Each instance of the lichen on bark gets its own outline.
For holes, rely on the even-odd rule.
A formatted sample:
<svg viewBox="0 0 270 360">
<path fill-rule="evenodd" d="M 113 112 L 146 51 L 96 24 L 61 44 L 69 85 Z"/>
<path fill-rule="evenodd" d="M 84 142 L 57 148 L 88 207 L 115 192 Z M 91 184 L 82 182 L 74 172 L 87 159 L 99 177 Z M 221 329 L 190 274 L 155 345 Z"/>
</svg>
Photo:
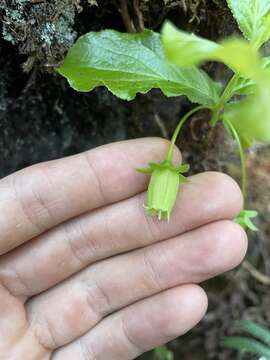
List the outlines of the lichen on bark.
<svg viewBox="0 0 270 360">
<path fill-rule="evenodd" d="M 36 61 L 44 65 L 49 66 L 62 59 L 65 52 L 73 43 L 76 37 L 76 33 L 73 28 L 76 11 L 79 9 L 77 1 L 71 0 L 57 0 L 49 2 L 38 0 L 15 0 L 11 1 L 7 0 L 3 0 L 0 4 L 0 13 L 3 24 L 3 38 L 19 48 L 19 53 L 27 55 L 28 60 L 25 64 L 25 70 L 29 70 Z"/>
</svg>

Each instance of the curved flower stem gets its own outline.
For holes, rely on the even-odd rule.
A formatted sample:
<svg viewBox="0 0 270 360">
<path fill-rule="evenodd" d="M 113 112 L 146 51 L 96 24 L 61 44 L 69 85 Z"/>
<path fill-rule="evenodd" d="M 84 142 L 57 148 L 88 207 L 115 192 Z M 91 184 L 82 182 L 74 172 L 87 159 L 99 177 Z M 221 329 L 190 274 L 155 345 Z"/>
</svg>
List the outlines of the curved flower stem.
<svg viewBox="0 0 270 360">
<path fill-rule="evenodd" d="M 203 109 L 209 109 L 209 107 L 205 106 L 198 106 L 188 112 L 179 122 L 177 126 L 174 131 L 169 148 L 167 153 L 166 160 L 171 161 L 172 159 L 174 146 L 177 138 L 185 122 L 195 113 Z"/>
<path fill-rule="evenodd" d="M 224 124 L 229 128 L 232 134 L 238 145 L 240 158 L 241 164 L 241 188 L 243 195 L 244 201 L 244 203 L 246 198 L 247 184 L 247 179 L 246 162 L 245 153 L 241 143 L 241 141 L 239 137 L 237 132 L 229 120 L 223 120 Z"/>
</svg>

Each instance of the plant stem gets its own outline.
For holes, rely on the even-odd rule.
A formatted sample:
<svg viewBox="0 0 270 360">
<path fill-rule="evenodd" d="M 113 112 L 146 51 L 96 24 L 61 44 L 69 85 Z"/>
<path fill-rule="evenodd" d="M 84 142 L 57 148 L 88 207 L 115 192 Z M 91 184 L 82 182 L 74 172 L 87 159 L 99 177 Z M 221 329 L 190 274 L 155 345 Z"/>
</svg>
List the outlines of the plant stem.
<svg viewBox="0 0 270 360">
<path fill-rule="evenodd" d="M 247 184 L 247 177 L 246 164 L 245 153 L 241 143 L 241 141 L 239 137 L 237 132 L 231 122 L 227 120 L 223 120 L 224 122 L 229 128 L 232 134 L 238 145 L 240 158 L 241 166 L 241 188 L 243 195 L 244 201 L 244 203 L 246 198 Z"/>
<path fill-rule="evenodd" d="M 181 129 L 184 124 L 192 115 L 200 110 L 204 109 L 208 109 L 208 107 L 206 106 L 198 106 L 188 112 L 179 122 L 177 126 L 174 131 L 169 148 L 167 153 L 166 160 L 171 161 L 172 159 L 174 146 L 177 138 L 179 134 Z"/>
<path fill-rule="evenodd" d="M 210 122 L 210 124 L 213 128 L 215 126 L 219 119 L 220 113 L 226 104 L 231 98 L 233 94 L 233 92 L 234 86 L 237 81 L 239 78 L 239 76 L 235 74 L 234 74 L 230 80 L 229 81 L 223 92 L 223 93 L 215 109 L 214 109 L 212 118 Z"/>
</svg>

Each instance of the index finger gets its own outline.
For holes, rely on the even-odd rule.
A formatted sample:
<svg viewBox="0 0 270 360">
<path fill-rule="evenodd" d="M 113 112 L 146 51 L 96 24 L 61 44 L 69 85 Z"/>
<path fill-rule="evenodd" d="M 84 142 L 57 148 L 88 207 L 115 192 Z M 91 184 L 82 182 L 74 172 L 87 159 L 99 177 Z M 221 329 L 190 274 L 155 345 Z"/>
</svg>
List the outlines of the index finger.
<svg viewBox="0 0 270 360">
<path fill-rule="evenodd" d="M 103 146 L 74 156 L 35 165 L 27 168 L 5 178 L 0 181 L 0 226 L 1 230 L 0 237 L 0 255 L 33 238 L 51 228 L 69 219 L 91 210 L 129 197 L 143 191 L 147 185 L 147 176 L 136 173 L 135 168 L 144 166 L 150 161 L 163 161 L 168 145 L 168 141 L 157 138 L 146 138 L 119 142 Z M 178 150 L 176 156 L 179 162 L 181 157 Z"/>
</svg>

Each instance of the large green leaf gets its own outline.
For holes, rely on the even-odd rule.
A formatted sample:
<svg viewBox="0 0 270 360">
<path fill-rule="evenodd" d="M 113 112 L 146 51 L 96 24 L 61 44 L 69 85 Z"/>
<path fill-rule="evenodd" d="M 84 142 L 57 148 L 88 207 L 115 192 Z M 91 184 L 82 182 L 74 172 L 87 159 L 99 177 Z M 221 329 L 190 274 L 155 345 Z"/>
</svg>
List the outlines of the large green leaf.
<svg viewBox="0 0 270 360">
<path fill-rule="evenodd" d="M 172 96 L 185 95 L 193 102 L 211 106 L 217 102 L 219 95 L 218 85 L 214 82 L 202 71 L 194 67 L 190 69 L 181 69 L 169 63 L 166 58 L 161 45 L 160 35 L 149 30 L 140 33 L 132 34 L 122 33 L 112 30 L 107 30 L 99 32 L 91 32 L 79 38 L 75 44 L 69 51 L 62 66 L 57 71 L 67 78 L 70 84 L 75 90 L 82 91 L 89 91 L 98 86 L 106 86 L 112 93 L 121 98 L 127 100 L 133 99 L 138 92 L 145 93 L 154 88 L 159 88 L 166 96 Z"/>
<path fill-rule="evenodd" d="M 231 68 L 238 74 L 247 77 L 256 78 L 257 74 L 257 70 L 260 66 L 260 59 L 256 50 L 247 42 L 242 39 L 231 38 L 220 43 L 216 43 L 199 37 L 193 34 L 189 34 L 178 29 L 169 22 L 166 22 L 162 30 L 162 42 L 167 56 L 170 61 L 175 64 L 183 67 L 196 65 L 203 61 L 211 60 L 223 62 Z"/>
<path fill-rule="evenodd" d="M 254 89 L 254 94 L 248 97 L 244 100 L 236 103 L 232 103 L 225 107 L 225 111 L 223 115 L 223 118 L 231 123 L 236 130 L 244 147 L 248 147 L 256 143 L 270 142 L 270 108 L 269 104 L 270 84 L 270 74 L 268 70 L 263 70 L 260 79 Z"/>
<path fill-rule="evenodd" d="M 180 30 L 176 27 L 170 22 L 166 21 L 162 29 L 162 41 L 166 54 L 170 60 L 180 66 L 190 66 L 204 61 L 221 49 L 220 45 L 214 42 L 200 37 L 190 33 L 185 32 Z"/>
<path fill-rule="evenodd" d="M 234 16 L 238 23 L 240 29 L 246 38 L 258 47 L 259 47 L 270 38 L 270 0 L 226 0 Z"/>
</svg>

